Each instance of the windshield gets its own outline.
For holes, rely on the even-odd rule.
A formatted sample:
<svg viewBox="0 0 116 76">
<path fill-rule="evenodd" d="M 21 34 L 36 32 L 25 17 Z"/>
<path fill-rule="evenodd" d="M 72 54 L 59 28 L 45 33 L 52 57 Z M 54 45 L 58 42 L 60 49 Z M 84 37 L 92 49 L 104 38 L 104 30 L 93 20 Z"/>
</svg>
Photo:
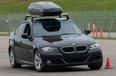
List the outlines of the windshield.
<svg viewBox="0 0 116 76">
<path fill-rule="evenodd" d="M 59 35 L 65 35 L 74 34 L 78 34 L 82 33 L 82 31 L 74 22 L 70 21 L 60 21 L 53 19 L 55 20 L 46 20 L 39 22 L 34 23 L 33 26 L 33 32 L 34 36 L 44 36 Z"/>
</svg>

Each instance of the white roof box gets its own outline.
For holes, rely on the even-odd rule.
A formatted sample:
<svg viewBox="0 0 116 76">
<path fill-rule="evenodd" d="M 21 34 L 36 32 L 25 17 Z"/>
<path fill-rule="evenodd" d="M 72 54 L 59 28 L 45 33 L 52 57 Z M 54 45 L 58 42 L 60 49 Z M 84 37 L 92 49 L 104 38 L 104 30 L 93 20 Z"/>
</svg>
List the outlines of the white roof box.
<svg viewBox="0 0 116 76">
<path fill-rule="evenodd" d="M 61 15 L 62 11 L 62 8 L 58 5 L 52 2 L 34 2 L 36 3 L 31 3 L 28 7 L 28 13 L 29 11 L 30 15 L 34 15 L 45 16 L 52 16 Z"/>
</svg>

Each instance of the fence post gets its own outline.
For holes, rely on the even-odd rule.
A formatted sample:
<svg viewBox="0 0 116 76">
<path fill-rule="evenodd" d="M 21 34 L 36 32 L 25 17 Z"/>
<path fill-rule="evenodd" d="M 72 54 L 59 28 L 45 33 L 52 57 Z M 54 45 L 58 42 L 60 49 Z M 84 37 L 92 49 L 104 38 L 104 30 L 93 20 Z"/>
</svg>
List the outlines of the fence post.
<svg viewBox="0 0 116 76">
<path fill-rule="evenodd" d="M 86 7 L 85 9 L 85 16 L 84 14 L 85 18 L 85 28 L 87 28 L 86 21 L 87 18 L 86 13 Z"/>
<path fill-rule="evenodd" d="M 112 17 L 111 25 L 109 30 L 107 38 L 108 37 L 110 37 L 111 29 L 112 31 L 112 26 L 114 21 Z"/>
<path fill-rule="evenodd" d="M 8 20 L 5 21 L 8 23 L 8 33 L 10 36 L 10 16 L 8 12 Z"/>
</svg>

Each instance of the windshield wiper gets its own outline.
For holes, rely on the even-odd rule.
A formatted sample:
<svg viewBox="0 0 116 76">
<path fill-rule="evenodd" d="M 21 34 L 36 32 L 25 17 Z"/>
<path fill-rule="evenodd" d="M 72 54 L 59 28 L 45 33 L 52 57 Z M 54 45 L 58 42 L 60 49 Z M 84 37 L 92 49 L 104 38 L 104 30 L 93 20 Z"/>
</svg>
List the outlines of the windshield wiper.
<svg viewBox="0 0 116 76">
<path fill-rule="evenodd" d="M 39 37 L 43 37 L 54 36 L 58 36 L 56 35 L 43 35 Z"/>
<path fill-rule="evenodd" d="M 64 34 L 60 34 L 63 35 L 73 35 L 77 33 L 66 33 Z"/>
</svg>

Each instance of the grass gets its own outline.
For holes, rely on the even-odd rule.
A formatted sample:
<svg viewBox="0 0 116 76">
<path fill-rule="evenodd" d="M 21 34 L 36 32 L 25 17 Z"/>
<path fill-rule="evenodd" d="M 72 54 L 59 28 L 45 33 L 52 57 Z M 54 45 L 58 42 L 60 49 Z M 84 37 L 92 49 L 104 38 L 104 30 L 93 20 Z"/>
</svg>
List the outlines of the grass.
<svg viewBox="0 0 116 76">
<path fill-rule="evenodd" d="M 11 36 L 8 34 L 0 34 L 0 36 Z"/>
<path fill-rule="evenodd" d="M 42 1 L 51 1 L 56 3 L 62 7 L 65 12 L 68 12 L 70 18 L 77 22 L 82 28 L 86 28 L 86 24 L 87 26 L 89 19 L 91 22 L 91 28 L 94 23 L 96 23 L 97 24 L 98 32 L 101 26 L 103 28 L 103 32 L 108 32 L 111 24 L 113 25 L 112 30 L 111 32 L 116 32 L 116 21 L 115 23 L 116 17 L 115 19 L 116 15 L 116 9 L 115 11 L 116 5 L 116 0 L 109 0 L 111 1 L 107 0 L 0 0 L 0 31 L 7 32 L 5 31 L 9 31 L 8 25 L 10 25 L 10 28 L 11 30 L 15 28 L 13 27 L 16 27 L 19 22 L 23 20 L 25 16 L 28 12 L 27 11 L 28 5 L 33 2 Z M 9 20 L 9 23 L 6 23 L 6 20 Z M 112 23 L 113 20 L 113 24 Z"/>
<path fill-rule="evenodd" d="M 92 11 L 96 9 L 96 10 L 101 11 L 106 10 L 110 11 L 108 10 L 114 10 L 116 7 L 116 0 L 109 0 L 111 1 L 107 0 L 0 0 L 0 13 L 15 13 L 13 12 L 19 13 L 23 12 L 25 13 L 27 12 L 27 8 L 30 3 L 40 1 L 50 1 L 54 2 L 58 4 L 62 7 L 64 11 L 85 11 L 85 7 L 86 9 L 87 10 Z"/>
</svg>

